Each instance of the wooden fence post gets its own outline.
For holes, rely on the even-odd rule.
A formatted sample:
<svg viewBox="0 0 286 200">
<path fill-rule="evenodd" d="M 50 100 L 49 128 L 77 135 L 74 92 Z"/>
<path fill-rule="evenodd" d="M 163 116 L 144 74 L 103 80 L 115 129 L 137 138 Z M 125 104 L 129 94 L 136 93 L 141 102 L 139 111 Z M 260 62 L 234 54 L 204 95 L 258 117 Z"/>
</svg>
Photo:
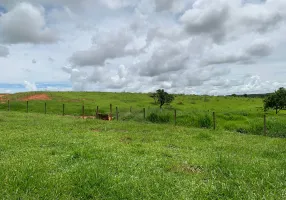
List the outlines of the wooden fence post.
<svg viewBox="0 0 286 200">
<path fill-rule="evenodd" d="M 28 114 L 29 108 L 29 104 L 27 100 L 26 105 L 26 111 Z"/>
<path fill-rule="evenodd" d="M 176 127 L 176 123 L 177 113 L 175 108 L 174 113 L 174 119 L 175 125 Z"/>
<path fill-rule="evenodd" d="M 268 134 L 267 133 L 266 119 L 266 115 L 264 113 L 264 135 Z"/>
<path fill-rule="evenodd" d="M 10 111 L 10 100 L 8 100 L 8 111 Z"/>
<path fill-rule="evenodd" d="M 214 111 L 213 114 L 213 129 L 216 130 L 216 116 Z"/>
<path fill-rule="evenodd" d="M 118 122 L 118 107 L 116 107 L 116 119 Z"/>
<path fill-rule="evenodd" d="M 47 111 L 47 105 L 45 101 L 44 108 L 44 112 L 46 115 Z"/>
<path fill-rule="evenodd" d="M 65 114 L 65 104 L 63 104 L 63 108 L 62 113 L 63 117 Z"/>
<path fill-rule="evenodd" d="M 146 112 L 145 108 L 143 108 L 143 112 L 144 120 L 146 119 Z"/>
<path fill-rule="evenodd" d="M 112 119 L 112 104 L 110 104 L 110 116 Z"/>
<path fill-rule="evenodd" d="M 83 104 L 82 107 L 82 116 L 84 120 L 85 114 L 85 108 Z"/>
<path fill-rule="evenodd" d="M 97 105 L 96 112 L 96 120 L 98 118 L 99 108 Z"/>
</svg>

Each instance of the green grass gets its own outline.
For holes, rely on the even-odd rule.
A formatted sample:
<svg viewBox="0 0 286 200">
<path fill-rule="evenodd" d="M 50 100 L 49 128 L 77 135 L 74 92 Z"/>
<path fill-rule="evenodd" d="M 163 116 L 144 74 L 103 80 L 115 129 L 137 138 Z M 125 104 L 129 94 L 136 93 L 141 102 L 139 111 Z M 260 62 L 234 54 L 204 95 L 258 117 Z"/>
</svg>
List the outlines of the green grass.
<svg viewBox="0 0 286 200">
<path fill-rule="evenodd" d="M 140 123 L 132 121 L 122 122 L 78 119 L 73 117 L 64 117 L 53 115 L 46 115 L 34 113 L 0 112 L 0 195 L 2 199 L 276 199 L 286 199 L 286 143 L 285 139 L 251 135 L 222 131 L 215 131 L 182 127 L 166 124 L 154 124 L 146 122 Z"/>
<path fill-rule="evenodd" d="M 52 100 L 44 101 L 29 101 L 29 113 L 44 113 L 45 103 L 47 104 L 47 113 L 50 114 L 62 115 L 63 111 L 63 104 L 65 104 L 65 115 L 71 115 L 78 116 L 82 115 L 82 107 L 84 104 L 85 115 L 95 115 L 96 107 L 99 106 L 99 113 L 109 113 L 109 107 L 112 103 L 113 111 L 113 117 L 115 117 L 116 106 L 118 108 L 120 121 L 131 121 L 144 122 L 143 108 L 146 108 L 146 120 L 156 123 L 163 123 L 174 124 L 174 110 L 177 110 L 177 118 L 176 123 L 178 126 L 213 129 L 213 118 L 212 113 L 216 112 L 216 124 L 218 130 L 224 130 L 246 134 L 264 135 L 263 120 L 264 113 L 263 108 L 263 102 L 261 98 L 227 97 L 196 96 L 194 95 L 176 95 L 175 101 L 168 105 L 164 105 L 161 111 L 158 105 L 154 104 L 153 99 L 146 94 L 134 93 L 116 93 L 94 92 L 32 92 L 30 93 L 19 93 L 4 97 L 5 98 L 0 105 L 0 111 L 6 111 L 8 108 L 7 100 L 10 99 L 10 107 L 11 111 L 26 112 L 26 102 L 19 99 L 30 95 L 42 93 L 49 95 Z M 286 111 L 282 111 L 277 116 L 274 111 L 267 111 L 267 135 L 273 137 L 286 137 Z"/>
</svg>

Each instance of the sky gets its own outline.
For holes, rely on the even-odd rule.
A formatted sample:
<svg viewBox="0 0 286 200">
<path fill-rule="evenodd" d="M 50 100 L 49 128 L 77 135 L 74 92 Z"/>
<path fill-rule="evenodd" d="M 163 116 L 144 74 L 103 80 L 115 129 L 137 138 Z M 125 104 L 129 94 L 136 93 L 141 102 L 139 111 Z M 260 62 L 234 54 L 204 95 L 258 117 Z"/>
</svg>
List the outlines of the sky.
<svg viewBox="0 0 286 200">
<path fill-rule="evenodd" d="M 286 0 L 80 0 L 0 0 L 0 93 L 10 93 L 28 91 L 96 91 L 119 92 L 152 92 L 158 89 L 164 89 L 170 93 L 198 94 L 219 95 L 272 92 L 280 87 L 286 87 L 286 58 L 283 54 L 286 50 Z"/>
</svg>

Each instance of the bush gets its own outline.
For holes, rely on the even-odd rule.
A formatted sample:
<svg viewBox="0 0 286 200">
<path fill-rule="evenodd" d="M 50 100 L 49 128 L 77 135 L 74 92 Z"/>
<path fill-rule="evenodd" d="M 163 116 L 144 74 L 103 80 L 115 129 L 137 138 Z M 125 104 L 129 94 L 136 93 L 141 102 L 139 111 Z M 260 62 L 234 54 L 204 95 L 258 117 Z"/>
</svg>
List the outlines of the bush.
<svg viewBox="0 0 286 200">
<path fill-rule="evenodd" d="M 248 112 L 242 111 L 241 114 L 243 116 L 248 116 L 250 114 Z"/>
<path fill-rule="evenodd" d="M 236 128 L 236 132 L 244 134 L 247 134 L 248 132 L 248 127 L 244 126 L 239 126 L 241 127 Z"/>
<path fill-rule="evenodd" d="M 125 113 L 121 116 L 121 120 L 123 121 L 127 121 L 132 120 L 135 118 L 134 114 L 130 113 Z"/>
<path fill-rule="evenodd" d="M 152 113 L 148 115 L 147 120 L 153 123 L 166 123 L 170 122 L 171 116 L 169 114 L 163 113 L 153 113 L 152 111 Z"/>
<path fill-rule="evenodd" d="M 199 116 L 198 121 L 199 126 L 202 128 L 211 128 L 212 125 L 212 121 L 210 116 L 206 114 L 205 115 Z"/>
<path fill-rule="evenodd" d="M 269 117 L 267 121 L 267 135 L 274 137 L 277 137 L 286 138 L 286 126 L 285 121 L 282 121 L 281 119 L 273 117 Z"/>
</svg>

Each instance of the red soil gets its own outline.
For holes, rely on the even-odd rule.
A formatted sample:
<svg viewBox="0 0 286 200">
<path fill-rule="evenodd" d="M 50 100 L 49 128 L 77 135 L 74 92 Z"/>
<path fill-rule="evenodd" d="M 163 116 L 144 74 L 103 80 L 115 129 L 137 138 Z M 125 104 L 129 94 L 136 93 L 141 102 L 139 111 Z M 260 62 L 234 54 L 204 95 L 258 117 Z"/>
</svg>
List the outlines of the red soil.
<svg viewBox="0 0 286 200">
<path fill-rule="evenodd" d="M 32 95 L 27 97 L 21 98 L 22 101 L 37 100 L 51 100 L 51 99 L 48 95 L 44 94 L 35 94 L 37 95 Z"/>
<path fill-rule="evenodd" d="M 0 103 L 2 103 L 3 104 L 4 102 L 5 104 L 4 99 L 3 97 L 7 95 L 3 94 L 0 94 Z"/>
</svg>

